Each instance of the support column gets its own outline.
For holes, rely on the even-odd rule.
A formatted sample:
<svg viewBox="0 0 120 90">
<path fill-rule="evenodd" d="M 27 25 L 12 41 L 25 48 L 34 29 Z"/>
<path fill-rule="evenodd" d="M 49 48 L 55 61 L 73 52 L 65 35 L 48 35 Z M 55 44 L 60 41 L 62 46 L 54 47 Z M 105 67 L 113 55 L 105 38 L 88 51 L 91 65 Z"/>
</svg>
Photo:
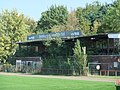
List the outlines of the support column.
<svg viewBox="0 0 120 90">
<path fill-rule="evenodd" d="M 27 58 L 29 56 L 29 52 L 28 45 L 27 43 L 27 52 L 26 50 L 27 54 Z"/>
<path fill-rule="evenodd" d="M 117 70 L 115 70 L 115 76 L 117 76 Z"/>
<path fill-rule="evenodd" d="M 19 44 L 19 51 L 20 51 L 19 55 L 21 56 L 21 44 Z"/>
<path fill-rule="evenodd" d="M 107 55 L 109 55 L 109 37 L 107 40 Z"/>
</svg>

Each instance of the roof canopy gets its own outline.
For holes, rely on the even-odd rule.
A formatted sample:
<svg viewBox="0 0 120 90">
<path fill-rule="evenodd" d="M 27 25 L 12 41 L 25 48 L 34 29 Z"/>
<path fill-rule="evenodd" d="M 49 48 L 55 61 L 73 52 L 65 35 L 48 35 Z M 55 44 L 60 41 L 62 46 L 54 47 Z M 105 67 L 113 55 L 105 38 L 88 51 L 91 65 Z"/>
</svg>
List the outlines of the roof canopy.
<svg viewBox="0 0 120 90">
<path fill-rule="evenodd" d="M 118 33 L 114 34 L 108 34 L 108 38 L 120 38 L 120 34 Z"/>
<path fill-rule="evenodd" d="M 72 31 L 67 31 L 57 32 L 45 34 L 39 34 L 27 36 L 27 39 L 28 41 L 33 40 L 44 40 L 58 38 L 66 39 L 69 38 L 74 38 L 83 36 L 83 33 L 79 30 L 70 30 Z"/>
<path fill-rule="evenodd" d="M 69 40 L 83 38 L 87 40 L 97 40 L 102 39 L 115 38 L 113 39 L 118 38 L 120 38 L 120 34 L 118 33 L 106 33 L 94 35 L 88 36 L 84 36 L 82 32 L 80 31 L 82 30 L 71 30 L 73 31 L 69 31 L 55 32 L 57 33 L 53 32 L 55 33 L 41 34 L 36 34 L 28 36 L 27 37 L 27 41 L 23 42 L 17 42 L 17 44 L 21 44 L 25 45 L 28 44 L 29 45 L 31 43 L 35 44 L 40 43 L 44 42 L 42 41 L 50 40 L 54 40 L 54 39 L 59 37 L 60 38 L 63 40 Z"/>
</svg>

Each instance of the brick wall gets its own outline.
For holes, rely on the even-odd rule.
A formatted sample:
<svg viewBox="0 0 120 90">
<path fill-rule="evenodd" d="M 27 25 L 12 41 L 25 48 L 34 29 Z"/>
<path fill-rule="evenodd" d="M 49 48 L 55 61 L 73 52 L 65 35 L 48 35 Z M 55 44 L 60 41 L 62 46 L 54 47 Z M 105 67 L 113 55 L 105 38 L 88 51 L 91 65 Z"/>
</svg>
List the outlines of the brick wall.
<svg viewBox="0 0 120 90">
<path fill-rule="evenodd" d="M 120 61 L 120 55 L 93 55 L 92 57 L 91 55 L 92 62 L 98 61 L 100 63 L 111 63 Z"/>
</svg>

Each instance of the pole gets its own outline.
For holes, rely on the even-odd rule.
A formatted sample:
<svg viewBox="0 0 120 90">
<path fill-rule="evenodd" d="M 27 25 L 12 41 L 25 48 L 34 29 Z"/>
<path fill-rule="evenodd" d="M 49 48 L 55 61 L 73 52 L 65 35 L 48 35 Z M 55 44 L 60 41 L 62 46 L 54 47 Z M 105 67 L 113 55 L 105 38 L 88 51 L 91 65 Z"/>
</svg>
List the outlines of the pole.
<svg viewBox="0 0 120 90">
<path fill-rule="evenodd" d="M 109 37 L 107 40 L 107 55 L 109 55 Z"/>
</svg>

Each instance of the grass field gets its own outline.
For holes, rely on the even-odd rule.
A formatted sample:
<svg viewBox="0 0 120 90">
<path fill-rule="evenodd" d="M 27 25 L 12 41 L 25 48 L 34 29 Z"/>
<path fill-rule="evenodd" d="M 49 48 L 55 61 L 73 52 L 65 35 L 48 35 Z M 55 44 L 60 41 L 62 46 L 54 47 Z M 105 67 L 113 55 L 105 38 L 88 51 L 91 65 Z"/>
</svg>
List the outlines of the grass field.
<svg viewBox="0 0 120 90">
<path fill-rule="evenodd" d="M 6 76 L 0 75 L 0 90 L 115 90 L 115 88 L 114 83 L 103 82 L 87 81 L 72 80 L 58 79 L 42 78 L 29 77 L 13 76 Z"/>
</svg>

